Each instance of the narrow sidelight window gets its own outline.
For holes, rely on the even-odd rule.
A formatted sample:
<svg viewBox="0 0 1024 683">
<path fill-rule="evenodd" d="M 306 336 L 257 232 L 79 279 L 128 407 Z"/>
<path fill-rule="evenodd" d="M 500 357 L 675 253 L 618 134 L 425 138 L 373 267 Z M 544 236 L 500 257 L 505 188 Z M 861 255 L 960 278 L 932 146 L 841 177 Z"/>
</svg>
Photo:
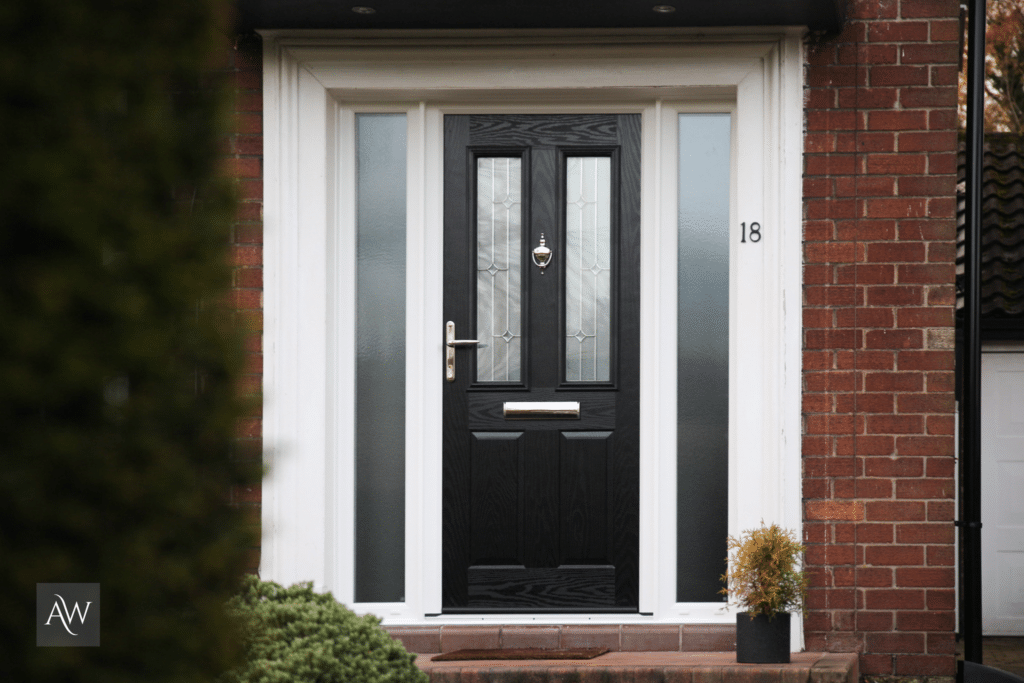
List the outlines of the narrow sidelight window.
<svg viewBox="0 0 1024 683">
<path fill-rule="evenodd" d="M 729 213 L 731 116 L 727 114 L 683 114 L 679 116 L 678 310 L 677 597 L 678 602 L 709 602 L 722 600 L 719 577 L 725 570 L 728 511 L 729 314 Z"/>
<path fill-rule="evenodd" d="M 406 219 L 406 114 L 357 114 L 356 119 L 356 229 L 357 233 L 356 392 L 356 414 L 355 601 L 360 602 L 396 602 L 404 600 L 405 419 Z"/>
</svg>

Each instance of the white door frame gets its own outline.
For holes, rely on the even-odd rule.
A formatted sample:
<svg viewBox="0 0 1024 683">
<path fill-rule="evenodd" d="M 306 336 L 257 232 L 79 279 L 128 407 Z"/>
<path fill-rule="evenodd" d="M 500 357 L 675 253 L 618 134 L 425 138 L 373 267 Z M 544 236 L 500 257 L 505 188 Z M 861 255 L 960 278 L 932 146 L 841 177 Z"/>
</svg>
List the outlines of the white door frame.
<svg viewBox="0 0 1024 683">
<path fill-rule="evenodd" d="M 689 111 L 727 111 L 733 114 L 731 223 L 760 221 L 765 236 L 757 248 L 731 246 L 729 531 L 734 534 L 763 520 L 801 531 L 800 407 L 801 320 L 802 29 L 705 34 L 673 30 L 558 32 L 264 32 L 264 444 L 269 473 L 263 484 L 262 577 L 286 583 L 308 579 L 350 605 L 353 597 L 353 351 L 354 233 L 352 148 L 354 111 L 404 111 L 408 122 L 407 233 L 406 594 L 404 603 L 354 605 L 394 623 L 528 623 L 729 622 L 719 603 L 675 603 L 676 293 L 676 115 Z M 444 113 L 584 112 L 641 113 L 643 122 L 642 174 L 640 615 L 433 617 L 441 606 L 441 276 L 442 121 Z"/>
</svg>

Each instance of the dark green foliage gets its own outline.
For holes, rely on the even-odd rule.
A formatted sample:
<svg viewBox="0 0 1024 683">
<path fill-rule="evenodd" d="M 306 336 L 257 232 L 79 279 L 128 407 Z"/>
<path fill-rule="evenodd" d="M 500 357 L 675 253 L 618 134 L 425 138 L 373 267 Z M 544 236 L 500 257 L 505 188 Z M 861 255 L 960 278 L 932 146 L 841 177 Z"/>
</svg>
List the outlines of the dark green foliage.
<svg viewBox="0 0 1024 683">
<path fill-rule="evenodd" d="M 308 582 L 285 588 L 273 582 L 261 582 L 254 577 L 247 577 L 240 595 L 231 601 L 230 606 L 244 624 L 246 634 L 246 664 L 222 677 L 221 683 L 426 683 L 428 677 L 414 666 L 414 657 L 379 627 L 379 619 L 370 615 L 359 617 L 333 599 L 330 593 L 317 594 Z"/>
<path fill-rule="evenodd" d="M 199 681 L 211 679 L 231 663 L 237 650 L 223 607 L 243 567 L 245 532 L 226 502 L 229 489 L 259 475 L 234 452 L 233 429 L 241 410 L 231 383 L 239 360 L 221 307 L 229 281 L 227 251 L 233 204 L 229 182 L 215 179 L 227 102 L 208 74 L 231 45 L 221 27 L 227 2 L 204 0 L 16 0 L 0 3 L 0 408 L 0 680 L 16 682 L 67 681 Z M 100 582 L 102 634 L 99 648 L 36 648 L 35 643 L 35 584 L 39 582 Z"/>
</svg>

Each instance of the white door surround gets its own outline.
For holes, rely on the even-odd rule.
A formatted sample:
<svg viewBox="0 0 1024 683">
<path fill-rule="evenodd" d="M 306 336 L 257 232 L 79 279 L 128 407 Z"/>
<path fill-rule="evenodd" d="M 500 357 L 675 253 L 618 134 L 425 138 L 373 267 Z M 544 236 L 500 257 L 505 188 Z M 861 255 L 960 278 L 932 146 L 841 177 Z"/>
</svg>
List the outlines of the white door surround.
<svg viewBox="0 0 1024 683">
<path fill-rule="evenodd" d="M 351 324 L 354 292 L 353 130 L 356 112 L 404 112 L 408 119 L 407 225 L 405 602 L 354 604 L 392 624 L 465 623 L 499 620 L 503 623 L 727 623 L 735 618 L 713 603 L 675 603 L 675 592 L 676 198 L 676 117 L 684 112 L 729 112 L 733 116 L 731 226 L 758 221 L 765 235 L 757 245 L 731 246 L 729 533 L 767 521 L 801 529 L 800 405 L 801 319 L 802 29 L 708 34 L 670 30 L 562 32 L 264 32 L 264 441 L 269 472 L 263 484 L 262 577 L 285 583 L 308 580 L 350 605 L 353 597 L 353 337 Z M 441 125 L 445 113 L 639 113 L 642 117 L 640 615 L 439 617 L 441 597 L 441 468 L 442 286 Z"/>
</svg>

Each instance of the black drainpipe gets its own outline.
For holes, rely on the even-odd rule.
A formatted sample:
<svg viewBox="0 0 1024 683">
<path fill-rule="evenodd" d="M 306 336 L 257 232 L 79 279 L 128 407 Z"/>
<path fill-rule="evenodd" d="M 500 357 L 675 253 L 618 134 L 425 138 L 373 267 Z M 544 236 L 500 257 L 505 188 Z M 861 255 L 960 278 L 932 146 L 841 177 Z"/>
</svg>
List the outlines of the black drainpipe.
<svg viewBox="0 0 1024 683">
<path fill-rule="evenodd" d="M 960 627 L 966 661 L 982 664 L 981 496 L 981 339 L 980 334 L 981 290 L 981 213 L 984 140 L 984 101 L 986 0 L 971 0 L 969 6 L 969 27 L 967 80 L 965 245 L 964 268 L 964 319 L 963 389 L 961 397 L 961 425 L 960 478 L 961 496 L 959 529 L 960 533 L 961 576 L 960 589 Z"/>
</svg>

